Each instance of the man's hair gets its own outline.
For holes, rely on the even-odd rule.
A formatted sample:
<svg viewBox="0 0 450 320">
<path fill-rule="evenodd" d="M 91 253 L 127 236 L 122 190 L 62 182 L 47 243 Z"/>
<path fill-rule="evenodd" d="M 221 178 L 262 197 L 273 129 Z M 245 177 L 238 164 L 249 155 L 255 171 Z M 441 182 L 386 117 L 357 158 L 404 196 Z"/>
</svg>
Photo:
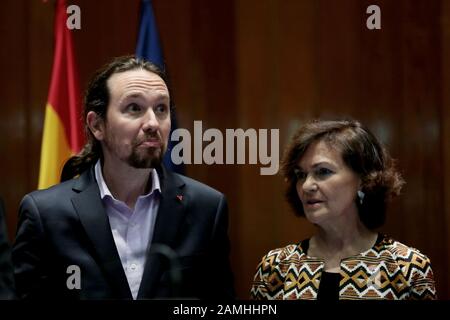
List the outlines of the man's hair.
<svg viewBox="0 0 450 320">
<path fill-rule="evenodd" d="M 168 78 L 165 72 L 153 63 L 143 59 L 138 58 L 132 55 L 115 58 L 110 62 L 97 70 L 87 87 L 84 98 L 83 120 L 85 124 L 85 129 L 86 143 L 80 152 L 76 155 L 70 158 L 64 165 L 61 176 L 61 181 L 69 180 L 80 174 L 87 169 L 99 159 L 103 158 L 103 155 L 100 142 L 94 136 L 87 125 L 86 120 L 87 114 L 91 111 L 95 112 L 99 117 L 105 121 L 110 98 L 110 93 L 107 84 L 108 79 L 114 74 L 139 69 L 146 70 L 155 74 L 162 78 L 166 85 L 169 91 L 170 101 L 170 109 L 172 113 L 174 107 Z"/>
<path fill-rule="evenodd" d="M 360 177 L 362 182 L 361 189 L 365 194 L 362 205 L 356 200 L 360 219 L 367 228 L 374 229 L 383 225 L 385 220 L 387 203 L 393 196 L 398 195 L 404 182 L 399 172 L 395 169 L 394 162 L 387 151 L 371 132 L 358 121 L 350 120 L 329 121 L 315 120 L 301 127 L 295 134 L 286 149 L 281 164 L 281 171 L 287 183 L 285 194 L 287 200 L 296 215 L 305 216 L 304 209 L 296 188 L 297 182 L 295 171 L 301 158 L 312 143 L 323 140 L 327 145 L 340 153 L 345 164 Z"/>
</svg>

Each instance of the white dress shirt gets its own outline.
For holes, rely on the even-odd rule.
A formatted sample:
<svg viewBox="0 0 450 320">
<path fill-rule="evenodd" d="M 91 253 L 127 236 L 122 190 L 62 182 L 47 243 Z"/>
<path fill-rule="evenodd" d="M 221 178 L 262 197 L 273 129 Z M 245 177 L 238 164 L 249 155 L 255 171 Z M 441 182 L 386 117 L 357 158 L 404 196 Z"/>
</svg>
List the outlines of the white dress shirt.
<svg viewBox="0 0 450 320">
<path fill-rule="evenodd" d="M 134 210 L 129 208 L 125 203 L 114 198 L 104 180 L 102 173 L 100 160 L 98 160 L 95 166 L 95 177 L 99 188 L 102 201 L 108 217 L 116 247 L 118 251 L 128 282 L 133 298 L 137 298 L 146 260 L 146 251 L 149 244 L 152 239 L 157 212 L 159 207 L 160 183 L 158 175 L 155 169 L 151 169 L 151 179 L 152 185 L 148 194 L 139 196 L 136 202 Z"/>
</svg>

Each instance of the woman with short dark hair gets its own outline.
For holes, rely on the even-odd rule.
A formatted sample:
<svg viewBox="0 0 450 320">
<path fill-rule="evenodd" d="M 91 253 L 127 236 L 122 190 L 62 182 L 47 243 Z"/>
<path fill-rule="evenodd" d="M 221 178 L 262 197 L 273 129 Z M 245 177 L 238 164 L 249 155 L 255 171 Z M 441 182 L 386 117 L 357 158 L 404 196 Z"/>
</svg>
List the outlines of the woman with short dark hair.
<svg viewBox="0 0 450 320">
<path fill-rule="evenodd" d="M 309 239 L 274 250 L 265 255 L 257 268 L 250 296 L 255 299 L 299 299 L 316 300 L 365 299 L 436 299 L 436 293 L 430 259 L 416 250 L 374 230 L 384 223 L 387 204 L 392 197 L 398 195 L 404 182 L 387 151 L 370 131 L 357 121 L 350 120 L 336 121 L 319 121 L 315 120 L 301 127 L 288 145 L 280 168 L 287 184 L 286 198 L 296 215 L 303 216 L 317 227 L 317 232 Z"/>
</svg>

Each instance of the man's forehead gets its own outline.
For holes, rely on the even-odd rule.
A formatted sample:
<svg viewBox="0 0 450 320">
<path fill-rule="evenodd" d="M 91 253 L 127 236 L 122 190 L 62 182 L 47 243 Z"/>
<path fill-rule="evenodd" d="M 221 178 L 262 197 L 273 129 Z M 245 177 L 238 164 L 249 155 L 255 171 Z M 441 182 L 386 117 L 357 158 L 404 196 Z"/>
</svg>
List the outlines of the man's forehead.
<svg viewBox="0 0 450 320">
<path fill-rule="evenodd" d="M 142 69 L 134 69 L 136 70 L 131 70 L 117 73 L 113 74 L 107 81 L 109 89 L 110 89 L 112 94 L 116 93 L 118 94 L 122 94 L 128 91 L 141 91 L 154 90 L 164 94 L 168 95 L 168 89 L 164 81 L 160 76 L 155 73 Z"/>
</svg>

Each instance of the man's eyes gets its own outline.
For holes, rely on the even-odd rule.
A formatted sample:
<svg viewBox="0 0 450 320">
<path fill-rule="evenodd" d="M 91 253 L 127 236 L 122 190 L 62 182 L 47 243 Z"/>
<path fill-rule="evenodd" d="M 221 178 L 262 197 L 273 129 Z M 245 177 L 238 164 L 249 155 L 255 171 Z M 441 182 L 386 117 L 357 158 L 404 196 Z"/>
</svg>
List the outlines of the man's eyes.
<svg viewBox="0 0 450 320">
<path fill-rule="evenodd" d="M 157 114 L 166 114 L 168 110 L 168 107 L 164 104 L 160 104 L 158 105 L 154 108 L 154 112 Z"/>
<path fill-rule="evenodd" d="M 142 111 L 142 107 L 139 105 L 135 103 L 131 103 L 127 105 L 126 110 L 127 112 L 136 113 L 140 112 Z"/>
<path fill-rule="evenodd" d="M 144 112 L 144 107 L 136 103 L 131 103 L 126 106 L 125 111 L 133 114 L 140 113 Z M 153 108 L 154 113 L 157 115 L 163 115 L 167 114 L 169 109 L 167 105 L 163 104 L 159 104 L 154 107 Z"/>
</svg>

